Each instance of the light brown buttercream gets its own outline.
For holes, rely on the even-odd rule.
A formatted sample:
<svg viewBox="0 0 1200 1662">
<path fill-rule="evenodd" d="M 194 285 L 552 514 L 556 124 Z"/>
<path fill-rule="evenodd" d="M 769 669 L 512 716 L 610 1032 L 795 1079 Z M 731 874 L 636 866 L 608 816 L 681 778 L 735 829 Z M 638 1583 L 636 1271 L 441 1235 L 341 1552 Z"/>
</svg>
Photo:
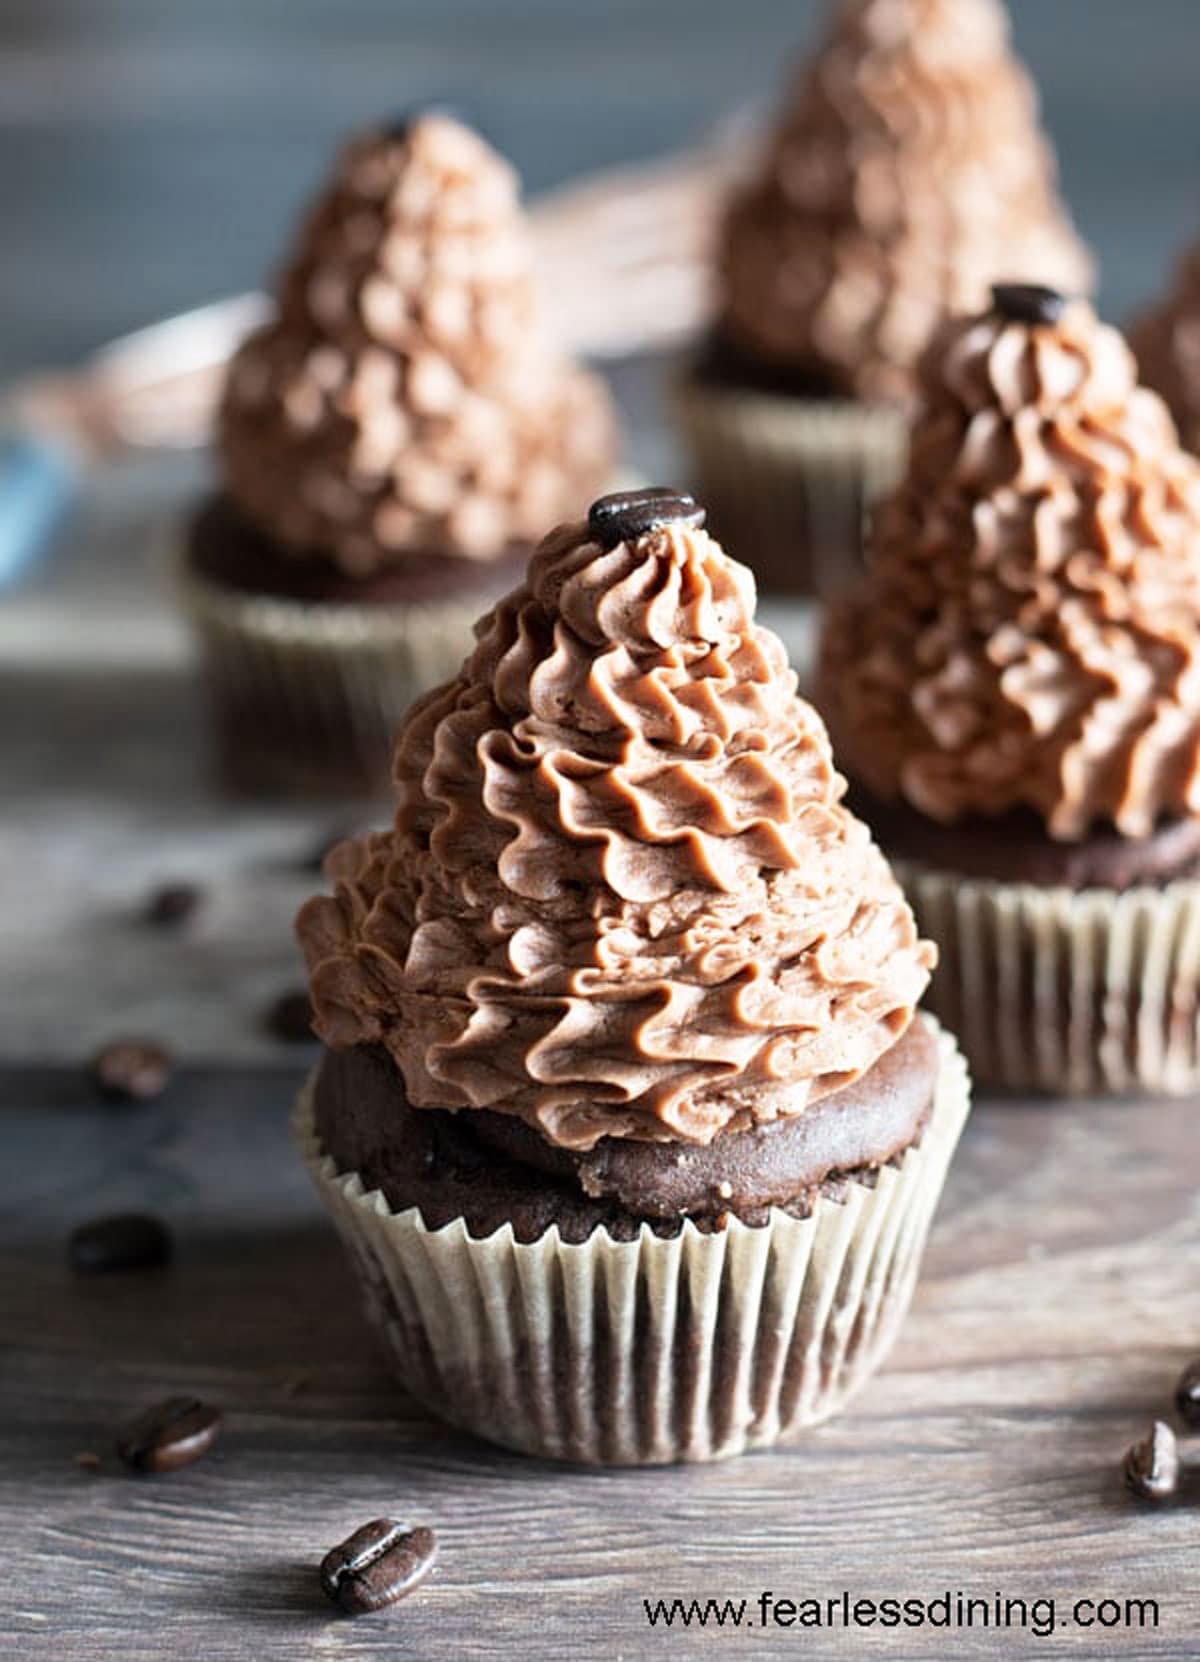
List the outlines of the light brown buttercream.
<svg viewBox="0 0 1200 1662">
<path fill-rule="evenodd" d="M 823 643 L 819 697 L 847 769 L 882 799 L 902 797 L 938 821 L 1002 813 L 1023 805 L 1039 812 L 1053 837 L 1070 841 L 1109 821 L 1131 838 L 1148 834 L 1162 817 L 1200 812 L 1200 465 L 1181 450 L 1167 409 L 1155 394 L 1137 386 L 1135 364 L 1121 337 L 1078 301 L 1053 326 L 1010 322 L 995 314 L 951 324 L 929 354 L 907 478 L 877 517 L 867 577 L 860 590 L 830 612 Z"/>
<path fill-rule="evenodd" d="M 1193 452 L 1200 452 L 1200 245 L 1195 246 L 1180 260 L 1171 288 L 1159 304 L 1144 315 L 1132 328 L 1129 341 L 1138 361 L 1142 380 L 1164 398 L 1186 443 Z"/>
<path fill-rule="evenodd" d="M 723 238 L 724 329 L 730 338 L 763 362 L 825 377 L 837 392 L 867 400 L 906 401 L 912 393 L 916 361 L 946 313 L 979 308 L 996 280 L 1038 281 L 1079 293 L 1090 287 L 1090 263 L 1056 194 L 1053 159 L 1037 125 L 1036 99 L 1030 79 L 1009 52 L 1006 15 L 998 0 L 849 0 L 840 7 L 825 44 L 803 72 L 769 147 L 763 172 L 733 203 Z"/>
<path fill-rule="evenodd" d="M 395 748 L 400 805 L 392 832 L 341 845 L 328 864 L 337 894 L 309 902 L 298 919 L 321 1037 L 334 1048 L 382 1043 L 398 1063 L 414 1107 L 487 1108 L 520 1116 L 553 1143 L 584 1150 L 604 1136 L 697 1142 L 794 1112 L 863 1073 L 907 1026 L 934 961 L 881 854 L 845 807 L 823 724 L 797 690 L 780 641 L 753 622 L 754 579 L 703 532 L 675 524 L 606 551 L 577 523 L 555 531 L 534 556 L 526 582 L 481 622 L 477 647 L 456 679 L 416 704 Z"/>
<path fill-rule="evenodd" d="M 426 116 L 402 132 L 369 135 L 349 145 L 304 227 L 281 286 L 279 317 L 245 342 L 231 366 L 221 418 L 221 454 L 230 490 L 249 517 L 286 549 L 333 558 L 353 575 L 400 563 L 413 551 L 489 561 L 515 544 L 534 542 L 546 523 L 582 509 L 608 478 L 614 450 L 611 409 L 601 384 L 555 354 L 543 334 L 536 307 L 529 243 L 512 170 L 473 133 L 446 117 Z"/>
</svg>

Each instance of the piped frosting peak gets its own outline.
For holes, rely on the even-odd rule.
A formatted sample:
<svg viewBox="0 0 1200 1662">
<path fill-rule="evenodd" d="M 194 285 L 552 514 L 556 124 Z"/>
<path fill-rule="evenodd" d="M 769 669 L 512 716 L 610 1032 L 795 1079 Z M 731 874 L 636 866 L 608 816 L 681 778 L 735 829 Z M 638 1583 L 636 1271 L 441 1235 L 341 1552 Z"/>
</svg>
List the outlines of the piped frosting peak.
<svg viewBox="0 0 1200 1662">
<path fill-rule="evenodd" d="M 1164 398 L 1189 449 L 1200 453 L 1200 244 L 1196 244 L 1180 260 L 1171 287 L 1159 303 L 1143 315 L 1131 328 L 1130 339 L 1144 381 Z"/>
<path fill-rule="evenodd" d="M 1181 450 L 1169 414 L 1158 396 L 1138 385 L 1134 359 L 1119 334 L 1080 301 L 1062 305 L 1052 321 L 1031 321 L 1005 306 L 949 325 L 924 360 L 922 406 L 913 428 L 909 475 L 877 514 L 866 582 L 830 613 L 823 644 L 819 696 L 849 771 L 881 799 L 902 798 L 941 822 L 1031 807 L 1056 839 L 1075 840 L 1108 823 L 1130 837 L 1147 835 L 1161 819 L 1200 812 L 1200 464 Z"/>
<path fill-rule="evenodd" d="M 535 540 L 546 523 L 580 508 L 609 475 L 615 442 L 611 406 L 599 382 L 557 354 L 543 332 L 536 301 L 531 249 L 513 171 L 471 131 L 445 116 L 429 115 L 352 141 L 307 220 L 281 283 L 278 316 L 245 342 L 232 363 L 221 414 L 220 447 L 228 487 L 244 511 L 285 550 L 334 559 L 351 574 L 367 574 L 418 551 L 487 561 Z"/>
<path fill-rule="evenodd" d="M 320 1032 L 330 1045 L 383 1044 L 397 1061 L 414 1107 L 486 1108 L 521 1116 L 552 1142 L 583 1149 L 605 1136 L 700 1142 L 790 1113 L 863 1073 L 907 1026 L 933 963 L 883 857 L 845 807 L 823 724 L 797 691 L 781 642 L 754 622 L 754 579 L 697 525 L 680 518 L 616 541 L 576 522 L 551 533 L 533 557 L 526 582 L 479 624 L 477 646 L 457 678 L 415 706 L 395 746 L 399 807 L 392 832 L 340 847 L 330 864 L 336 895 L 310 902 L 299 918 Z"/>
<path fill-rule="evenodd" d="M 1056 195 L 1053 159 L 1037 125 L 1036 98 L 1028 75 L 1009 52 L 1006 14 L 999 0 L 844 0 L 824 44 L 800 77 L 770 143 L 763 169 L 732 205 L 723 240 L 724 332 L 757 360 L 824 378 L 839 393 L 863 399 L 906 402 L 912 394 L 916 361 L 945 315 L 983 305 L 990 282 L 1017 275 L 1078 291 L 1090 285 L 1090 263 Z"/>
</svg>

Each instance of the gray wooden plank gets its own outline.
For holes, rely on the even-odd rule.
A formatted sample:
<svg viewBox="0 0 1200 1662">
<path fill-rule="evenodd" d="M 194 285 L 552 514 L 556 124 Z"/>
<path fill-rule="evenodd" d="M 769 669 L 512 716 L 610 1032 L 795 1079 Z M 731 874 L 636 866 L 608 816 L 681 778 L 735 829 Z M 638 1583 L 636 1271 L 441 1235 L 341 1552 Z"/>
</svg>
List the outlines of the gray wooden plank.
<svg viewBox="0 0 1200 1662">
<path fill-rule="evenodd" d="M 1115 1469 L 1122 1449 L 1167 1402 L 1176 1372 L 1198 1341 L 1193 1267 L 1200 1237 L 1195 1105 L 986 1105 L 978 1111 L 953 1172 L 914 1310 L 890 1365 L 846 1414 L 793 1448 L 703 1468 L 593 1474 L 523 1460 L 446 1432 L 395 1389 L 358 1312 L 350 1275 L 287 1140 L 287 1112 L 300 1071 L 188 1071 L 159 1105 L 127 1112 L 88 1104 L 72 1070 L 0 1075 L 0 1147 L 23 1155 L 0 1161 L 0 1504 L 7 1525 L 0 1651 L 36 1662 L 405 1654 L 441 1659 L 696 1656 L 855 1656 L 881 1641 L 859 1632 L 651 1632 L 642 1598 L 857 1595 L 1056 1597 L 1062 1620 L 1076 1597 L 1158 1598 L 1160 1628 L 1102 1636 L 1063 1626 L 1050 1641 L 986 1630 L 888 1633 L 885 1651 L 900 1657 L 1038 1655 L 1193 1657 L 1200 1646 L 1194 1510 L 1141 1511 L 1122 1493 Z M 383 1511 L 432 1521 L 443 1535 L 442 1563 L 431 1585 L 395 1613 L 354 1624 L 329 1616 L 314 1589 L 315 1560 L 352 1525 Z M 225 1405 L 228 1429 L 213 1456 L 177 1476 L 140 1480 L 122 1473 L 108 1452 L 113 1425 L 144 1400 L 195 1390 Z M 64 1236 L 84 1215 L 137 1203 L 160 1209 L 178 1231 L 177 1262 L 163 1273 L 80 1282 L 65 1269 Z M 73 1465 L 81 1449 L 103 1454 L 98 1474 Z"/>
</svg>

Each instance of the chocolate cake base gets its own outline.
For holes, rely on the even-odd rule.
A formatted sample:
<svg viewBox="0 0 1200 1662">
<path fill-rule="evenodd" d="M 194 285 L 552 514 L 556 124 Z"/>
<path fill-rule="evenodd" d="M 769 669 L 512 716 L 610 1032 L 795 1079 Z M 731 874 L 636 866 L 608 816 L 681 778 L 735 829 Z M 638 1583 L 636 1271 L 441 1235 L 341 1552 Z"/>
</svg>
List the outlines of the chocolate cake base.
<svg viewBox="0 0 1200 1662">
<path fill-rule="evenodd" d="M 1166 821 L 1145 839 L 1130 839 L 1108 826 L 1075 843 L 1050 838 L 1040 817 L 1025 808 L 992 818 L 976 816 L 948 825 L 933 820 L 905 802 L 884 802 L 852 783 L 848 798 L 851 809 L 868 823 L 888 856 L 971 879 L 1080 890 L 1098 888 L 1121 891 L 1141 885 L 1160 886 L 1178 879 L 1200 876 L 1200 818 Z"/>
<path fill-rule="evenodd" d="M 797 1115 L 745 1132 L 726 1133 L 707 1146 L 605 1139 L 585 1153 L 553 1148 L 522 1122 L 477 1109 L 455 1113 L 409 1107 L 398 1070 L 384 1051 L 364 1048 L 325 1054 L 315 1086 L 315 1127 L 340 1172 L 357 1172 L 367 1190 L 380 1189 L 395 1212 L 417 1207 L 429 1229 L 462 1217 L 471 1235 L 482 1239 L 509 1222 L 518 1241 L 534 1241 L 554 1225 L 566 1242 L 581 1242 L 602 1226 L 617 1241 L 633 1240 L 645 1223 L 660 1237 L 678 1234 L 685 1216 L 704 1232 L 722 1229 L 730 1214 L 753 1226 L 766 1223 L 772 1205 L 800 1219 L 810 1215 L 819 1197 L 841 1199 L 850 1183 L 872 1184 L 877 1171 L 918 1141 L 932 1108 L 938 1064 L 934 1032 L 919 1018 L 866 1075 Z"/>
<path fill-rule="evenodd" d="M 755 357 L 726 335 L 714 330 L 706 338 L 693 361 L 692 374 L 697 384 L 718 390 L 745 391 L 788 399 L 845 402 L 854 396 L 837 385 L 829 374 L 816 365 L 769 363 Z"/>
<path fill-rule="evenodd" d="M 203 578 L 245 595 L 261 595 L 319 605 L 418 605 L 462 597 L 478 590 L 481 595 L 515 585 L 523 577 L 530 550 L 527 545 L 509 547 L 493 561 L 472 561 L 430 551 L 407 554 L 399 564 L 361 577 L 348 576 L 333 560 L 316 553 L 302 554 L 282 549 L 253 525 L 226 495 L 216 495 L 202 504 L 190 525 L 186 558 L 190 569 Z"/>
</svg>

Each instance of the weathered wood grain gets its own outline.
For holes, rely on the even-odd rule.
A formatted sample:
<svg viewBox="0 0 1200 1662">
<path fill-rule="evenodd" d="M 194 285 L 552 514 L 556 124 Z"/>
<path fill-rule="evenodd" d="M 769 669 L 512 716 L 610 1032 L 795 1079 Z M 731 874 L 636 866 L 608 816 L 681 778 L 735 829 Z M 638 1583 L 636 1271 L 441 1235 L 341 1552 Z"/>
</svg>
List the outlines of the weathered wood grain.
<svg viewBox="0 0 1200 1662">
<path fill-rule="evenodd" d="M 998 1656 L 1193 1657 L 1200 1652 L 1195 1506 L 1148 1512 L 1124 1496 L 1116 1473 L 1121 1450 L 1169 1400 L 1175 1373 L 1200 1342 L 1195 1278 L 1200 1222 L 1196 1105 L 984 1105 L 971 1124 L 938 1221 L 923 1286 L 892 1362 L 848 1413 L 797 1447 L 708 1468 L 594 1474 L 523 1461 L 446 1432 L 397 1392 L 359 1316 L 352 1280 L 287 1142 L 286 1121 L 296 1070 L 189 1072 L 159 1106 L 124 1112 L 85 1103 L 73 1072 L 5 1073 L 0 1119 L 0 1504 L 6 1519 L 0 1653 L 36 1662 L 410 1655 L 432 1662 L 495 1658 L 711 1656 Z M 841 1595 L 856 1597 L 970 1595 L 1058 1599 L 1060 1617 L 1075 1597 L 1158 1598 L 1159 1630 L 1098 1635 L 1063 1628 L 1050 1640 L 993 1632 L 661 1632 L 646 1627 L 642 1598 Z M 443 1540 L 434 1580 L 401 1609 L 353 1625 L 326 1610 L 314 1579 L 320 1554 L 359 1522 L 383 1512 L 435 1524 Z M 192 1390 L 224 1405 L 228 1425 L 215 1453 L 186 1472 L 150 1480 L 126 1475 L 110 1453 L 113 1426 L 144 1401 Z M 65 1236 L 85 1216 L 134 1204 L 161 1209 L 178 1231 L 178 1258 L 167 1272 L 80 1281 L 66 1269 Z M 73 1464 L 87 1450 L 102 1455 L 98 1473 Z"/>
</svg>

